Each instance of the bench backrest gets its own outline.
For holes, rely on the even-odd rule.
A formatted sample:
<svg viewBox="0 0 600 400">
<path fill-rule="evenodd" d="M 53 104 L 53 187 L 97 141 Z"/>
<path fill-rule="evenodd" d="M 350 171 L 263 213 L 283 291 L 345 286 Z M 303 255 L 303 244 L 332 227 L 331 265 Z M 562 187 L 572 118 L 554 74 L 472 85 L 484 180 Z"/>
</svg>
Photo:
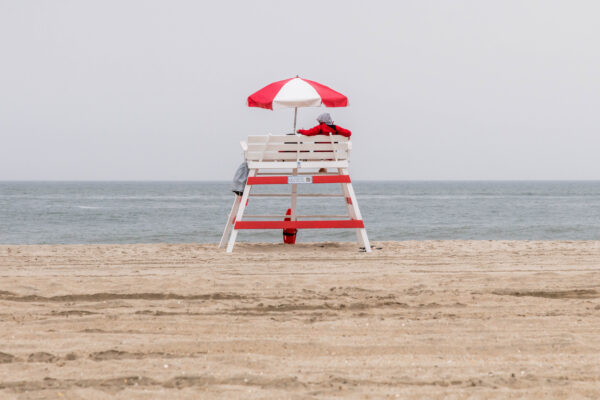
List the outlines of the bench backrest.
<svg viewBox="0 0 600 400">
<path fill-rule="evenodd" d="M 259 136 L 249 136 L 247 142 L 241 142 L 245 157 L 247 162 L 292 161 L 341 161 L 348 160 L 351 147 L 351 143 L 349 139 L 343 136 L 337 135 L 328 136 L 322 135 L 313 136 L 295 135 L 263 135 Z"/>
</svg>

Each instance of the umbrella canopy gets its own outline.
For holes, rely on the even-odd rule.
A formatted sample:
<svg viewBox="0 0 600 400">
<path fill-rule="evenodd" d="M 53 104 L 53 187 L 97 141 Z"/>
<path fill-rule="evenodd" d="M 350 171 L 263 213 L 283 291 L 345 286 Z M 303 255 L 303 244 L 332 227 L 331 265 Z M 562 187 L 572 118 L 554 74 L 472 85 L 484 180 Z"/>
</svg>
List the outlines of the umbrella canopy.
<svg viewBox="0 0 600 400">
<path fill-rule="evenodd" d="M 348 98 L 344 95 L 328 87 L 317 82 L 302 78 L 296 77 L 283 80 L 272 83 L 266 86 L 260 90 L 249 96 L 247 102 L 249 107 L 258 107 L 272 110 L 280 108 L 295 108 L 294 119 L 294 134 L 296 131 L 297 108 L 302 107 L 317 107 L 324 105 L 327 107 L 346 107 L 348 104 Z"/>
<path fill-rule="evenodd" d="M 317 107 L 323 105 L 327 107 L 345 107 L 349 104 L 347 97 L 320 83 L 309 80 L 296 77 L 275 82 L 268 85 L 248 97 L 248 107 L 257 107 L 274 110 L 280 108 Z"/>
</svg>

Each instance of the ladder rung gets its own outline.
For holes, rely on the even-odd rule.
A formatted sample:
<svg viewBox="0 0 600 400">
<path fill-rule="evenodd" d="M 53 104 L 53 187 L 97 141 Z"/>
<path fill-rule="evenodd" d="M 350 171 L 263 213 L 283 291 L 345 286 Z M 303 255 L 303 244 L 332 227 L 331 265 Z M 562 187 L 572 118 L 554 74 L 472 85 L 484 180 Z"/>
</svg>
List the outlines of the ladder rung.
<svg viewBox="0 0 600 400">
<path fill-rule="evenodd" d="M 312 229 L 351 228 L 364 228 L 364 224 L 362 220 L 323 220 L 319 221 L 311 220 L 309 221 L 236 221 L 234 227 L 235 230 L 244 229 L 294 229 L 292 228 L 301 229 Z"/>
<path fill-rule="evenodd" d="M 341 175 L 337 174 L 335 175 L 314 175 L 309 179 L 302 182 L 290 182 L 291 178 L 290 176 L 270 176 L 252 177 L 248 177 L 247 182 L 248 185 L 259 185 L 282 184 L 305 183 L 321 184 L 332 183 L 350 183 L 351 181 L 349 175 Z"/>
<path fill-rule="evenodd" d="M 317 218 L 315 219 L 322 218 L 349 218 L 349 216 L 347 215 L 298 215 L 297 218 Z"/>
<path fill-rule="evenodd" d="M 300 218 L 348 218 L 348 215 L 298 215 L 295 217 Z M 244 215 L 242 219 L 246 220 L 246 218 L 273 218 L 282 219 L 286 217 L 290 217 L 290 215 Z"/>
<path fill-rule="evenodd" d="M 290 173 L 280 172 L 281 173 L 275 172 L 271 173 L 257 173 L 258 176 L 294 176 Z M 315 175 L 319 176 L 330 175 L 340 175 L 337 173 L 327 173 L 307 172 L 298 172 L 297 175 L 310 175 L 315 176 Z"/>
<path fill-rule="evenodd" d="M 290 197 L 293 195 L 290 193 L 255 193 L 257 194 L 250 193 L 249 196 L 254 197 Z M 303 193 L 301 194 L 296 194 L 297 197 L 345 197 L 345 195 L 343 194 L 315 194 Z"/>
<path fill-rule="evenodd" d="M 274 218 L 281 219 L 285 218 L 285 215 L 243 215 L 243 219 L 245 220 L 248 218 Z"/>
</svg>

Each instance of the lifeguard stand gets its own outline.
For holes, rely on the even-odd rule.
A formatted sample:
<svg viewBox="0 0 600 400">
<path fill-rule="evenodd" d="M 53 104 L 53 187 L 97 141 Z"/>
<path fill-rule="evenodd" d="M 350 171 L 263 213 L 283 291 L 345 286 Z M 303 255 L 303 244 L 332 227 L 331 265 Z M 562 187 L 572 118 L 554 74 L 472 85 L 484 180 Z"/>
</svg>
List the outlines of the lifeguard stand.
<svg viewBox="0 0 600 400">
<path fill-rule="evenodd" d="M 348 165 L 351 143 L 348 138 L 337 135 L 322 136 L 276 135 L 264 135 L 262 136 L 249 136 L 247 141 L 240 142 L 250 171 L 242 197 L 236 195 L 219 247 L 223 247 L 228 236 L 227 253 L 232 252 L 239 230 L 250 229 L 313 229 L 348 228 L 356 230 L 358 242 L 368 252 L 372 252 L 348 171 Z M 341 197 L 345 199 L 347 215 L 297 215 L 297 197 Z M 243 215 L 250 197 L 291 197 L 291 221 L 284 221 L 285 215 Z M 342 194 L 323 193 L 298 193 L 297 184 L 336 184 L 341 184 Z M 287 193 L 251 193 L 254 185 L 291 185 L 291 191 Z M 263 218 L 280 219 L 275 221 L 258 220 Z M 317 172 L 323 169 L 328 172 Z M 336 171 L 330 174 L 329 169 Z"/>
</svg>

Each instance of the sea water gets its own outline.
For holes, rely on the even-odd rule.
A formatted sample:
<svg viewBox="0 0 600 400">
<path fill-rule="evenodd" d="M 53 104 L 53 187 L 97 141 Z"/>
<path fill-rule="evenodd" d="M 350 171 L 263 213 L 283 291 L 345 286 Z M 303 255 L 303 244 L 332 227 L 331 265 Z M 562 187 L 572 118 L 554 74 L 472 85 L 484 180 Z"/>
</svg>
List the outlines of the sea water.
<svg viewBox="0 0 600 400">
<path fill-rule="evenodd" d="M 229 182 L 0 182 L 0 244 L 119 243 L 193 242 L 214 243 L 219 241 L 233 200 Z M 389 182 L 357 181 L 354 185 L 370 240 L 485 239 L 575 240 L 600 238 L 600 181 L 472 182 Z M 307 198 L 298 198 L 298 214 L 305 215 L 346 213 L 344 198 L 327 197 Z M 289 198 L 256 197 L 251 199 L 246 213 L 283 215 L 289 206 Z M 352 230 L 299 230 L 298 242 L 323 241 L 353 241 L 356 236 Z M 281 242 L 281 231 L 248 230 L 239 232 L 238 241 L 260 242 L 264 241 Z M 318 192 L 340 193 L 340 184 L 322 185 L 298 185 L 299 193 Z M 257 188 L 257 192 L 289 192 L 289 186 L 274 185 Z"/>
</svg>

